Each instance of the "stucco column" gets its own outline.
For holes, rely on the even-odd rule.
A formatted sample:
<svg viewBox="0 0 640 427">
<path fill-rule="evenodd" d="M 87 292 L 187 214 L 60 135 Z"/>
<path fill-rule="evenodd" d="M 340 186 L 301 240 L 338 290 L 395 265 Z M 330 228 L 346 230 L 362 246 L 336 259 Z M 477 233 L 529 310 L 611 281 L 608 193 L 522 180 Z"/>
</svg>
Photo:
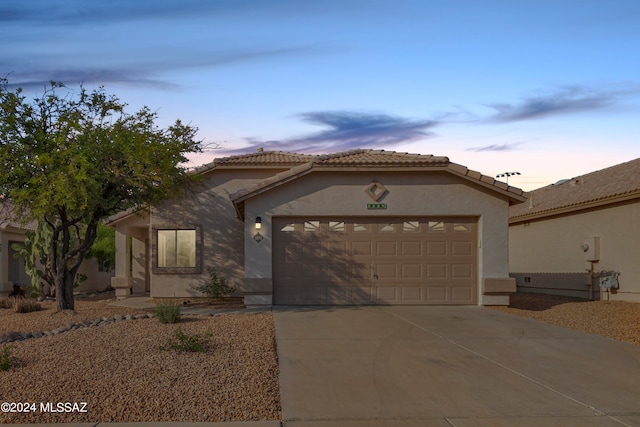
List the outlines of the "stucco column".
<svg viewBox="0 0 640 427">
<path fill-rule="evenodd" d="M 133 285 L 133 277 L 131 276 L 130 249 L 130 237 L 127 233 L 127 228 L 123 226 L 124 227 L 116 227 L 115 236 L 116 249 L 115 256 L 115 276 L 111 280 L 111 285 L 116 291 L 116 297 L 119 299 L 123 299 L 131 295 L 131 289 Z"/>
<path fill-rule="evenodd" d="M 145 292 L 146 288 L 146 275 L 147 253 L 147 242 L 136 237 L 132 237 L 132 268 L 133 288 L 134 292 Z"/>
</svg>

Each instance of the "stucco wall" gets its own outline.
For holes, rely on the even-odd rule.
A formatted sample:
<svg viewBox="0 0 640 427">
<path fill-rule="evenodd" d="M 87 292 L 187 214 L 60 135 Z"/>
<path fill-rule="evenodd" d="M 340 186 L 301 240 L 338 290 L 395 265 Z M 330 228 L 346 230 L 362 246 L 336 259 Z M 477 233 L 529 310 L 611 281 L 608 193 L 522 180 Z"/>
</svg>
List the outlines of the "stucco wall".
<svg viewBox="0 0 640 427">
<path fill-rule="evenodd" d="M 620 287 L 617 292 L 602 297 L 611 299 L 640 301 L 640 202 L 622 204 L 556 217 L 517 224 L 510 227 L 509 246 L 510 265 L 512 273 L 562 273 L 585 272 L 591 267 L 581 247 L 585 239 L 592 237 L 599 237 L 599 249 L 600 261 L 594 264 L 595 271 L 617 271 L 621 273 L 619 279 Z"/>
<path fill-rule="evenodd" d="M 153 210 L 151 217 L 151 227 L 169 227 L 167 228 L 200 226 L 202 231 L 201 269 L 198 274 L 165 274 L 156 272 L 151 275 L 151 297 L 161 298 L 197 296 L 190 288 L 194 285 L 201 284 L 208 279 L 207 267 L 216 267 L 219 275 L 224 277 L 239 291 L 243 291 L 244 264 L 243 235 L 243 223 L 239 220 L 229 195 L 234 193 L 281 171 L 281 170 L 216 170 L 212 172 L 199 183 L 199 189 L 189 196 L 169 201 L 159 208 Z M 155 245 L 155 236 L 151 235 L 151 243 Z"/>
<path fill-rule="evenodd" d="M 272 277 L 272 251 L 271 218 L 275 216 L 410 216 L 474 216 L 478 218 L 478 237 L 479 253 L 478 278 L 479 282 L 485 277 L 508 278 L 508 201 L 497 197 L 480 186 L 474 186 L 467 181 L 446 173 L 388 173 L 383 172 L 341 173 L 326 173 L 309 174 L 266 193 L 247 200 L 245 204 L 245 277 L 255 279 L 268 279 Z M 367 210 L 367 203 L 373 202 L 363 191 L 375 179 L 389 190 L 385 197 L 378 202 L 387 203 L 387 210 Z M 253 238 L 256 232 L 254 228 L 256 215 L 262 217 L 262 228 L 259 233 L 265 238 L 258 244 Z"/>
</svg>

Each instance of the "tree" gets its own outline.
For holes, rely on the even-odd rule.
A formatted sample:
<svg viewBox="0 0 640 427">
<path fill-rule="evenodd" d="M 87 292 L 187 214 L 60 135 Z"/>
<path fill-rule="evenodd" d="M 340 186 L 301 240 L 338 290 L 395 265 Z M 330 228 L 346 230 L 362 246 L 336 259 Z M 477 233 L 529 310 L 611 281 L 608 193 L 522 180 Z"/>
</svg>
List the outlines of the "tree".
<svg viewBox="0 0 640 427">
<path fill-rule="evenodd" d="M 178 121 L 163 130 L 155 124 L 158 115 L 146 107 L 131 115 L 125 112 L 126 105 L 113 95 L 106 94 L 103 88 L 89 92 L 82 87 L 75 95 L 60 83 L 52 82 L 39 97 L 28 103 L 21 89 L 9 90 L 7 79 L 0 79 L 0 196 L 12 200 L 17 216 L 26 221 L 35 219 L 44 224 L 51 237 L 46 255 L 45 274 L 50 275 L 55 286 L 58 310 L 74 309 L 73 286 L 79 268 L 96 238 L 98 224 L 108 216 L 124 210 L 157 204 L 180 191 L 191 179 L 185 166 L 186 154 L 202 151 L 201 142 L 194 140 L 198 129 Z"/>
<path fill-rule="evenodd" d="M 96 238 L 92 246 L 87 254 L 87 257 L 96 259 L 101 266 L 107 270 L 113 270 L 115 267 L 115 230 L 103 224 L 99 224 L 97 229 Z"/>
</svg>

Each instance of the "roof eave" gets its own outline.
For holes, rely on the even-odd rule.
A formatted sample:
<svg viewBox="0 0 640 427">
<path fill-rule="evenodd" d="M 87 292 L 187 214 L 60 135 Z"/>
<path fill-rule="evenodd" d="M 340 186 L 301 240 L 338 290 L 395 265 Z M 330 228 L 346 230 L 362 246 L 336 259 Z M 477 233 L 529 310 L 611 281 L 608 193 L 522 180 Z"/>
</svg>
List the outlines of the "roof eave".
<svg viewBox="0 0 640 427">
<path fill-rule="evenodd" d="M 640 199 L 640 190 L 637 190 L 630 193 L 619 194 L 604 198 L 578 203 L 571 205 L 534 212 L 520 215 L 509 218 L 509 224 L 511 225 L 529 221 L 539 219 L 566 214 L 588 209 L 595 208 L 636 199 Z"/>
</svg>

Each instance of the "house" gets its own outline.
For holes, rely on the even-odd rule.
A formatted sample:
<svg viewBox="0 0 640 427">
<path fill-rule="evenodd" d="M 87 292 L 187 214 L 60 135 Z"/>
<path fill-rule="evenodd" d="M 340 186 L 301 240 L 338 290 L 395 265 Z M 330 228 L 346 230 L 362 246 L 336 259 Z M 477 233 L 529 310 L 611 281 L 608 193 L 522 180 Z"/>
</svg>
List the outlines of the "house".
<svg viewBox="0 0 640 427">
<path fill-rule="evenodd" d="M 12 245 L 18 243 L 24 243 L 27 231 L 35 231 L 36 225 L 35 220 L 25 224 L 14 219 L 13 208 L 10 202 L 3 200 L 0 204 L 0 297 L 5 297 L 18 290 L 21 285 L 31 285 L 31 279 L 25 269 L 25 259 L 15 256 L 16 252 Z M 103 290 L 110 286 L 110 279 L 114 275 L 114 271 L 106 271 L 93 259 L 85 259 L 78 272 L 88 277 L 73 291 L 80 292 Z"/>
<path fill-rule="evenodd" d="M 510 206 L 509 219 L 510 230 L 509 249 L 511 276 L 517 280 L 518 291 L 557 294 L 592 299 L 602 299 L 640 301 L 640 216 L 640 158 L 570 179 L 563 180 L 531 192 L 526 203 Z"/>
<path fill-rule="evenodd" d="M 117 214 L 109 220 L 116 231 L 116 275 L 111 281 L 118 297 L 123 298 L 134 292 L 149 292 L 153 298 L 187 298 L 197 296 L 192 287 L 207 280 L 207 269 L 212 266 L 235 287 L 237 295 L 243 296 L 246 304 L 318 305 L 349 304 L 507 304 L 516 282 L 508 276 L 508 206 L 526 201 L 522 191 L 441 157 L 376 150 L 354 150 L 347 152 L 318 156 L 281 152 L 259 152 L 219 159 L 193 172 L 199 180 L 197 188 L 160 206 Z"/>
<path fill-rule="evenodd" d="M 23 284 L 27 285 L 32 283 L 25 270 L 25 264 L 24 259 L 16 258 L 13 246 L 16 243 L 23 243 L 26 231 L 32 231 L 36 228 L 34 223 L 24 224 L 8 219 L 3 214 L 0 223 L 0 297 L 5 297 L 19 290 L 19 286 Z M 4 207 L 9 205 L 5 201 L 0 209 L 0 212 L 5 213 Z"/>
</svg>

